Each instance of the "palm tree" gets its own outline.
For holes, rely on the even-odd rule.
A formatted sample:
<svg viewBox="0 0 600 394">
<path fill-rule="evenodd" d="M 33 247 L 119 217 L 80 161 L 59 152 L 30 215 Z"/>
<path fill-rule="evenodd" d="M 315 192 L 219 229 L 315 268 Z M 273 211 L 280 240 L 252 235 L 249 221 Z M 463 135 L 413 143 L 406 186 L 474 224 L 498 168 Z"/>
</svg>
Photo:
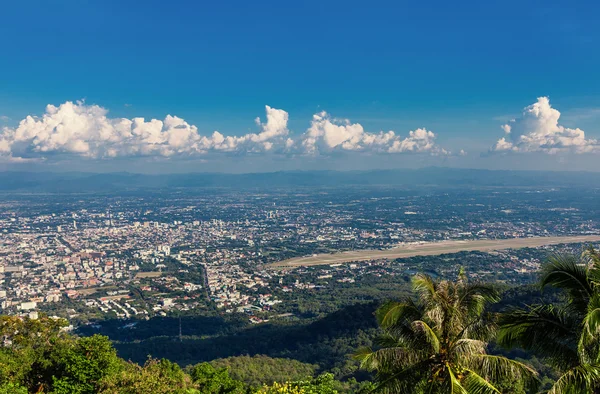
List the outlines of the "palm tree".
<svg viewBox="0 0 600 394">
<path fill-rule="evenodd" d="M 552 287 L 562 290 L 567 301 L 562 305 L 545 304 L 528 306 L 524 309 L 515 309 L 503 315 L 500 321 L 501 328 L 499 332 L 498 343 L 506 347 L 520 347 L 533 352 L 543 357 L 562 374 L 550 390 L 550 394 L 585 393 L 600 392 L 600 256 L 593 248 L 589 248 L 581 256 L 571 255 L 555 255 L 549 258 L 542 270 L 540 281 L 540 288 Z"/>
<path fill-rule="evenodd" d="M 376 317 L 383 334 L 376 339 L 377 349 L 363 348 L 355 355 L 361 362 L 361 367 L 377 373 L 377 391 L 392 393 L 443 393 L 480 394 L 501 392 L 495 387 L 496 382 L 511 380 L 524 380 L 533 387 L 537 385 L 537 373 L 527 365 L 500 356 L 487 354 L 488 341 L 494 334 L 496 327 L 494 316 L 485 311 L 486 304 L 499 301 L 498 291 L 487 285 L 469 283 L 462 269 L 457 280 L 436 282 L 427 275 L 419 274 L 414 277 L 412 283 L 414 291 L 418 296 L 416 300 L 408 299 L 403 302 L 388 302 L 376 311 Z"/>
</svg>

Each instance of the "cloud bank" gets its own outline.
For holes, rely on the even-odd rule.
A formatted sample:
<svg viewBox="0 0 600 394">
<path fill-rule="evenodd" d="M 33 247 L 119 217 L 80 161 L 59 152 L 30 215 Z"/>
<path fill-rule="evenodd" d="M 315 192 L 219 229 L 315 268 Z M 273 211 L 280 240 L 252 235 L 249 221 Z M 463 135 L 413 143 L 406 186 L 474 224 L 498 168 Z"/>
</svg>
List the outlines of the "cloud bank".
<svg viewBox="0 0 600 394">
<path fill-rule="evenodd" d="M 258 117 L 257 122 L 260 131 L 242 136 L 225 136 L 216 131 L 207 136 L 199 135 L 198 128 L 175 116 L 167 115 L 164 120 L 137 118 L 108 118 L 108 110 L 96 105 L 87 105 L 81 102 L 67 102 L 59 106 L 49 105 L 41 118 L 29 116 L 22 120 L 16 128 L 4 128 L 0 138 L 0 153 L 8 154 L 13 157 L 36 157 L 57 154 L 71 154 L 91 158 L 123 157 L 134 156 L 186 156 L 202 154 L 211 151 L 220 151 L 229 152 L 241 150 L 252 152 L 268 151 L 288 134 L 287 125 L 288 113 L 266 106 L 267 121 L 263 124 Z"/>
<path fill-rule="evenodd" d="M 560 112 L 551 106 L 548 97 L 539 97 L 537 102 L 525 108 L 520 117 L 502 126 L 507 136 L 499 139 L 490 151 L 495 152 L 541 152 L 551 154 L 555 154 L 563 152 L 582 153 L 600 153 L 600 144 L 598 140 L 586 138 L 584 131 L 578 128 L 573 129 L 565 127 L 559 124 Z"/>
<path fill-rule="evenodd" d="M 110 118 L 106 109 L 97 105 L 68 101 L 58 106 L 48 105 L 42 117 L 28 116 L 14 128 L 4 127 L 0 135 L 0 157 L 10 161 L 18 161 L 71 155 L 93 159 L 148 156 L 167 157 L 194 157 L 214 153 L 253 154 L 268 153 L 288 155 L 323 155 L 344 151 L 376 153 L 422 153 L 434 155 L 446 155 L 451 154 L 434 143 L 437 135 L 425 129 L 410 131 L 408 137 L 402 138 L 393 131 L 373 133 L 365 131 L 362 125 L 345 120 L 340 121 L 332 118 L 324 112 L 314 115 L 309 128 L 296 138 L 292 137 L 288 128 L 289 115 L 285 110 L 265 106 L 266 118 L 264 122 L 259 118 L 255 119 L 257 132 L 240 135 L 225 135 L 217 131 L 206 135 L 201 134 L 197 127 L 176 116 L 167 115 L 164 120 L 152 119 L 147 121 L 143 118 Z"/>
<path fill-rule="evenodd" d="M 348 119 L 340 120 L 333 119 L 325 111 L 314 115 L 310 127 L 303 136 L 301 142 L 304 151 L 308 153 L 319 153 L 337 151 L 368 151 L 382 153 L 429 153 L 435 155 L 450 153 L 435 144 L 436 135 L 432 132 L 422 128 L 409 132 L 409 136 L 403 139 L 393 131 L 374 133 L 366 132 L 361 124 L 352 124 Z"/>
</svg>

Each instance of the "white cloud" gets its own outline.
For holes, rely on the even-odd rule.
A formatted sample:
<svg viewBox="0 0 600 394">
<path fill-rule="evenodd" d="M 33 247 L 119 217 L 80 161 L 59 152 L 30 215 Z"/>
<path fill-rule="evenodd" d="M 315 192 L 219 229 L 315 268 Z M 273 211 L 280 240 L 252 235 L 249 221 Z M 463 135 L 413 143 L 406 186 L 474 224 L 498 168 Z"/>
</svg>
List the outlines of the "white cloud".
<svg viewBox="0 0 600 394">
<path fill-rule="evenodd" d="M 105 158 L 145 156 L 172 157 L 195 157 L 213 152 L 220 152 L 240 154 L 264 153 L 289 154 L 326 154 L 336 151 L 353 151 L 383 153 L 424 153 L 437 155 L 449 153 L 435 144 L 436 134 L 425 129 L 411 130 L 407 138 L 402 138 L 393 131 L 374 133 L 366 132 L 361 124 L 333 119 L 325 112 L 314 115 L 308 130 L 296 139 L 290 135 L 288 128 L 289 115 L 286 111 L 266 106 L 266 118 L 263 123 L 259 117 L 254 120 L 259 131 L 238 136 L 223 134 L 217 131 L 207 135 L 200 134 L 197 127 L 176 116 L 167 115 L 164 120 L 137 118 L 110 118 L 106 109 L 97 105 L 89 105 L 83 102 L 66 102 L 58 106 L 48 105 L 42 117 L 28 116 L 13 128 L 5 127 L 0 134 L 0 156 L 25 159 L 48 158 L 58 155 L 72 155 L 96 159 Z"/>
<path fill-rule="evenodd" d="M 271 150 L 276 141 L 285 146 L 285 138 L 288 133 L 287 127 L 288 113 L 282 110 L 266 107 L 267 117 L 265 124 L 256 119 L 261 132 L 237 136 L 225 136 L 216 131 L 211 136 L 203 136 L 198 133 L 198 128 L 175 116 L 167 115 L 164 120 L 137 118 L 132 119 L 107 117 L 108 110 L 96 105 L 88 105 L 82 102 L 66 102 L 58 106 L 48 105 L 44 114 L 40 117 L 29 116 L 22 120 L 16 128 L 4 128 L 0 138 L 0 153 L 9 154 L 14 157 L 36 157 L 53 154 L 71 154 L 93 158 L 132 156 L 164 156 L 205 154 L 210 151 L 241 152 L 257 152 Z"/>
<path fill-rule="evenodd" d="M 301 138 L 301 144 L 304 152 L 310 154 L 325 153 L 335 151 L 361 151 L 387 153 L 404 153 L 409 152 L 418 153 L 447 154 L 448 152 L 435 145 L 435 134 L 422 128 L 410 132 L 408 137 L 403 139 L 393 131 L 374 133 L 366 132 L 360 123 L 351 123 L 348 119 L 341 120 L 333 119 L 325 111 L 314 115 L 310 127 Z"/>
<path fill-rule="evenodd" d="M 551 107 L 548 97 L 540 97 L 537 102 L 525 108 L 519 117 L 502 126 L 507 136 L 499 139 L 491 150 L 495 152 L 542 152 L 552 154 L 563 152 L 585 153 L 600 152 L 600 144 L 597 140 L 586 138 L 584 131 L 578 128 L 573 129 L 559 125 L 560 112 Z"/>
</svg>

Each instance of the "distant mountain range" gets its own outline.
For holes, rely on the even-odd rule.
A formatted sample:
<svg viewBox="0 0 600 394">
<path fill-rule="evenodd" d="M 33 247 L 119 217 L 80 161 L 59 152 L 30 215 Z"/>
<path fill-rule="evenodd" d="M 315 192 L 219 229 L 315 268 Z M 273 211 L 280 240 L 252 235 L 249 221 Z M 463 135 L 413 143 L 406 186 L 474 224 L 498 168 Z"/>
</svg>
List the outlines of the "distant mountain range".
<svg viewBox="0 0 600 394">
<path fill-rule="evenodd" d="M 133 190 L 179 188 L 242 188 L 246 189 L 294 187 L 325 187 L 383 185 L 394 186 L 516 186 L 551 187 L 598 187 L 600 183 L 600 172 L 561 172 L 458 169 L 431 167 L 432 168 L 341 172 L 331 171 L 301 171 L 237 174 L 213 173 L 163 174 L 157 175 L 126 173 L 40 172 L 0 172 L 0 191 L 43 192 L 59 193 L 64 192 L 104 192 Z"/>
</svg>

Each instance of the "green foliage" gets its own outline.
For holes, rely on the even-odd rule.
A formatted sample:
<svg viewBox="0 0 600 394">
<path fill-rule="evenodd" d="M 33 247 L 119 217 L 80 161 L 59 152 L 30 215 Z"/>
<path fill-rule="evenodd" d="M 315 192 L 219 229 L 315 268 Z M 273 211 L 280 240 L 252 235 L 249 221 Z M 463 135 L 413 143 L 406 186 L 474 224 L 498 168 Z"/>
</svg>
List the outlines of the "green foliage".
<svg viewBox="0 0 600 394">
<path fill-rule="evenodd" d="M 43 316 L 37 320 L 12 316 L 0 316 L 0 333 L 5 344 L 0 350 L 0 378 L 1 390 L 17 392 L 21 391 L 37 393 L 74 394 L 88 394 L 97 393 L 103 379 L 116 373 L 120 370 L 122 363 L 108 338 L 100 335 L 83 338 L 77 338 L 66 333 L 62 328 L 66 326 L 66 321 Z"/>
<path fill-rule="evenodd" d="M 534 352 L 544 358 L 562 373 L 549 392 L 557 394 L 563 393 L 596 392 L 600 391 L 600 255 L 591 247 L 580 256 L 568 255 L 552 256 L 542 270 L 540 285 L 542 289 L 549 287 L 561 290 L 567 301 L 561 304 L 544 304 L 532 305 L 524 309 L 514 309 L 502 316 L 501 329 L 498 339 L 499 343 L 507 348 L 520 347 Z"/>
<path fill-rule="evenodd" d="M 291 382 L 280 383 L 276 382 L 271 386 L 265 385 L 257 391 L 257 394 L 279 394 L 277 393 L 286 394 L 337 394 L 338 392 L 335 388 L 335 383 L 334 376 L 329 373 L 325 373 L 312 380 L 308 380 Z"/>
<path fill-rule="evenodd" d="M 553 256 L 542 269 L 540 302 L 499 315 L 501 309 L 535 299 L 537 295 L 529 288 L 508 289 L 502 305 L 489 308 L 500 299 L 498 289 L 488 285 L 468 282 L 462 270 L 455 281 L 437 281 L 426 275 L 416 275 L 411 282 L 417 297 L 398 302 L 386 302 L 377 309 L 375 303 L 350 306 L 306 324 L 284 323 L 235 328 L 224 335 L 218 331 L 220 317 L 208 318 L 203 337 L 173 341 L 167 338 L 152 339 L 152 326 L 140 322 L 140 332 L 148 341 L 136 345 L 146 353 L 174 356 L 179 361 L 235 352 L 250 354 L 268 353 L 278 358 L 260 355 L 223 358 L 190 366 L 184 370 L 177 364 L 166 359 L 148 358 L 143 366 L 121 359 L 107 336 L 94 335 L 80 338 L 65 332 L 66 321 L 43 316 L 35 320 L 12 316 L 0 316 L 0 393 L 99 394 L 269 394 L 273 393 L 316 394 L 399 392 L 443 394 L 448 392 L 532 394 L 536 386 L 536 369 L 543 376 L 539 385 L 543 391 L 556 394 L 600 392 L 600 256 L 590 249 L 582 256 Z M 488 344 L 496 340 L 510 350 L 510 359 Z M 360 345 L 374 345 L 361 349 L 356 355 L 363 369 L 357 370 L 359 362 L 346 357 Z M 178 329 L 178 321 L 165 320 L 164 332 Z M 372 342 L 376 321 L 380 335 Z M 187 317 L 187 325 L 193 326 L 194 317 Z M 498 334 L 498 316 L 502 328 Z M 306 363 L 318 360 L 320 365 Z M 315 377 L 316 372 L 329 371 Z M 370 383 L 374 373 L 377 381 Z"/>
<path fill-rule="evenodd" d="M 188 375 L 184 373 L 178 365 L 166 360 L 149 359 L 143 367 L 136 364 L 129 363 L 118 373 L 107 378 L 100 392 L 102 394 L 145 394 L 149 393 L 158 394 L 191 394 L 200 393 L 195 387 Z"/>
<path fill-rule="evenodd" d="M 496 329 L 495 316 L 486 312 L 486 305 L 499 300 L 497 289 L 486 285 L 468 283 L 465 273 L 460 272 L 456 281 L 435 281 L 427 275 L 417 274 L 413 280 L 413 288 L 418 300 L 408 299 L 403 302 L 388 302 L 378 309 L 376 316 L 383 333 L 378 337 L 376 349 L 364 348 L 356 354 L 363 368 L 376 372 L 378 383 L 377 390 L 390 393 L 406 392 L 417 393 L 498 393 L 497 383 L 509 380 L 527 382 L 534 388 L 536 384 L 536 372 L 525 364 L 500 356 L 487 354 L 488 341 L 493 338 Z"/>
<path fill-rule="evenodd" d="M 258 394 L 303 394 L 300 388 L 293 386 L 290 382 L 284 383 L 280 383 L 276 382 L 272 384 L 274 385 L 269 386 L 265 385 L 255 393 Z"/>
<path fill-rule="evenodd" d="M 332 370 L 338 378 L 343 378 L 353 373 L 358 368 L 358 363 L 348 358 L 359 346 L 369 346 L 376 331 L 376 323 L 373 318 L 373 314 L 378 305 L 372 303 L 355 305 L 341 309 L 323 318 L 308 322 L 271 323 L 256 325 L 238 331 L 202 336 L 185 336 L 186 324 L 202 326 L 205 319 L 191 320 L 183 323 L 184 336 L 182 342 L 169 337 L 153 337 L 141 341 L 119 340 L 120 336 L 114 337 L 115 345 L 121 357 L 140 363 L 144 362 L 147 355 L 151 354 L 155 357 L 166 358 L 177 362 L 181 365 L 195 364 L 199 361 L 210 361 L 238 354 L 262 354 L 275 358 L 288 358 L 311 364 L 318 364 L 322 370 Z M 151 328 L 144 328 L 143 335 L 151 332 Z M 177 331 L 174 325 L 173 334 Z"/>
<path fill-rule="evenodd" d="M 329 373 L 325 373 L 310 381 L 302 381 L 291 384 L 301 389 L 304 393 L 309 394 L 336 394 L 338 390 L 335 390 L 335 380 L 333 374 Z"/>
<path fill-rule="evenodd" d="M 53 381 L 53 393 L 58 394 L 89 394 L 96 393 L 99 389 L 100 383 L 105 377 L 114 375 L 122 369 L 122 364 L 116 353 L 109 339 L 103 336 L 95 335 L 91 337 L 78 339 L 71 347 L 65 349 L 59 360 L 58 372 Z"/>
<path fill-rule="evenodd" d="M 228 368 L 232 368 L 240 376 L 246 376 L 249 381 L 252 373 L 263 373 L 257 378 L 269 380 L 293 381 L 288 384 L 303 393 L 335 394 L 343 384 L 335 380 L 331 373 L 312 379 L 316 366 L 291 360 L 273 359 L 266 357 L 245 357 L 215 361 L 216 367 L 208 363 L 202 363 L 189 367 L 186 373 L 179 365 L 165 359 L 148 359 L 143 366 L 121 360 L 108 337 L 97 335 L 79 338 L 64 332 L 65 322 L 45 317 L 35 320 L 17 317 L 0 316 L 0 334 L 4 342 L 0 349 L 0 394 L 48 393 L 55 394 L 90 394 L 94 393 L 109 394 L 244 394 L 250 391 L 251 387 L 229 376 Z M 360 385 L 354 382 L 346 384 L 347 387 Z"/>
<path fill-rule="evenodd" d="M 240 382 L 235 380 L 230 377 L 226 368 L 221 368 L 217 369 L 208 363 L 200 363 L 190 368 L 189 371 L 191 378 L 201 392 L 208 394 L 225 394 L 244 393 L 244 385 Z"/>
<path fill-rule="evenodd" d="M 263 355 L 257 355 L 255 356 L 240 356 L 214 360 L 209 363 L 217 369 L 227 369 L 230 375 L 233 379 L 241 381 L 249 385 L 258 387 L 264 384 L 270 384 L 277 382 L 297 381 L 314 376 L 318 366 L 301 362 L 293 359 L 273 358 Z"/>
<path fill-rule="evenodd" d="M 28 392 L 27 388 L 18 384 L 16 384 L 8 382 L 1 385 L 0 386 L 0 394 L 28 394 Z"/>
<path fill-rule="evenodd" d="M 71 345 L 74 339 L 61 330 L 68 323 L 61 319 L 53 319 L 43 316 L 38 319 L 21 318 L 14 316 L 0 316 L 0 332 L 4 345 L 0 351 L 0 382 L 4 384 L 10 383 L 14 385 L 26 387 L 31 392 L 46 392 L 51 390 L 53 383 L 53 377 L 59 373 L 60 369 L 59 362 L 62 352 Z"/>
</svg>

